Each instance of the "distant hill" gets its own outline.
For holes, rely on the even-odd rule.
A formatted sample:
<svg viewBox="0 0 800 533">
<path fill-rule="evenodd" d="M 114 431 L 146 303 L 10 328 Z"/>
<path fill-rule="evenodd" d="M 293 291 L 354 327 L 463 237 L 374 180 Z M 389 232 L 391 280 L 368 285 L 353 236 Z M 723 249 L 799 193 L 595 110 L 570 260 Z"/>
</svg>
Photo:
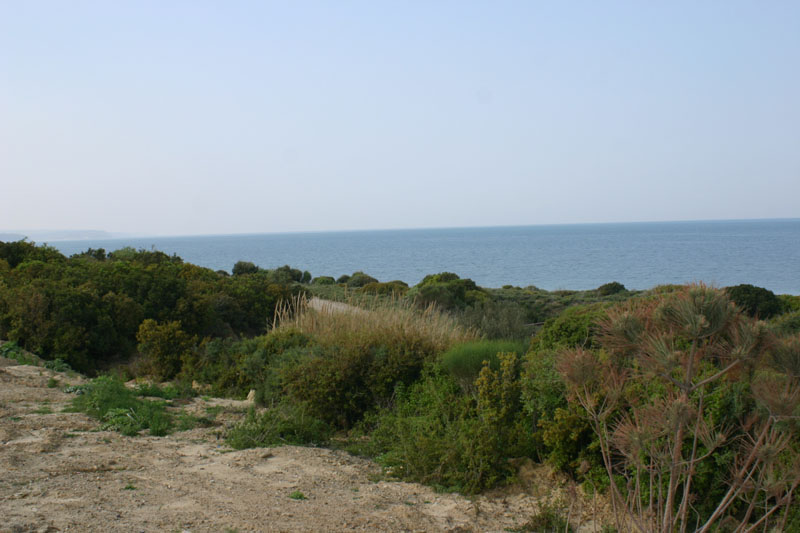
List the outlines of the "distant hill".
<svg viewBox="0 0 800 533">
<path fill-rule="evenodd" d="M 9 231 L 0 231 L 0 241 L 10 242 L 20 240 L 26 238 L 29 240 L 37 242 L 47 242 L 67 240 L 112 239 L 115 235 L 106 231 L 94 230 L 11 230 Z"/>
</svg>

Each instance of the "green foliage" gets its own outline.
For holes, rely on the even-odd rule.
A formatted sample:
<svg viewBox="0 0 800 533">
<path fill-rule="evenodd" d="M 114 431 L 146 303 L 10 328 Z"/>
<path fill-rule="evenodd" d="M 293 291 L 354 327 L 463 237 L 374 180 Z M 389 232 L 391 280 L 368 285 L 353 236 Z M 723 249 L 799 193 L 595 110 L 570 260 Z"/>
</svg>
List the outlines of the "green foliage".
<svg viewBox="0 0 800 533">
<path fill-rule="evenodd" d="M 288 497 L 294 500 L 305 500 L 308 498 L 300 491 L 293 491 Z"/>
<path fill-rule="evenodd" d="M 277 302 L 302 291 L 303 272 L 287 267 L 228 277 L 206 269 L 183 263 L 180 258 L 155 251 L 122 249 L 106 255 L 102 250 L 90 250 L 67 259 L 52 249 L 21 242 L 0 245 L 0 253 L 11 260 L 0 259 L 0 337 L 15 341 L 22 347 L 47 359 L 60 358 L 77 370 L 91 373 L 130 356 L 135 352 L 137 331 L 143 320 L 148 319 L 161 323 L 180 321 L 186 334 L 214 338 L 263 333 L 272 321 Z"/>
<path fill-rule="evenodd" d="M 531 347 L 534 351 L 576 347 L 592 348 L 598 345 L 595 336 L 599 323 L 604 319 L 606 315 L 601 304 L 592 304 L 590 305 L 577 305 L 569 308 L 558 316 L 546 321 L 542 328 L 533 339 Z"/>
<path fill-rule="evenodd" d="M 558 408 L 551 426 L 539 424 L 552 442 L 571 440 L 574 429 L 588 424 L 595 435 L 590 444 L 577 447 L 600 449 L 619 525 L 632 520 L 638 530 L 672 531 L 689 526 L 707 531 L 729 526 L 735 531 L 772 528 L 791 504 L 793 487 L 800 483 L 800 475 L 794 467 L 798 462 L 797 427 L 793 420 L 800 401 L 800 340 L 772 338 L 762 322 L 746 317 L 724 292 L 695 284 L 648 300 L 632 301 L 609 312 L 598 337 L 604 351 L 576 349 L 562 351 L 557 365 L 568 391 L 570 410 Z M 657 479 L 657 493 L 649 491 Z M 566 458 L 577 454 L 567 449 Z"/>
<path fill-rule="evenodd" d="M 541 419 L 552 419 L 557 409 L 567 407 L 566 388 L 556 366 L 557 352 L 553 350 L 545 350 L 541 351 L 531 351 L 526 354 L 523 367 L 522 391 L 525 410 L 536 424 Z"/>
<path fill-rule="evenodd" d="M 476 330 L 480 334 L 489 339 L 529 339 L 533 330 L 532 326 L 528 324 L 528 312 L 524 306 L 514 301 L 504 301 L 492 298 L 490 299 L 477 301 L 457 314 L 459 321 L 467 328 Z"/>
<path fill-rule="evenodd" d="M 357 271 L 352 274 L 345 282 L 348 287 L 355 288 L 361 288 L 369 284 L 378 283 L 377 279 L 364 273 L 365 272 Z"/>
<path fill-rule="evenodd" d="M 11 341 L 12 342 L 6 342 L 0 345 L 0 357 L 14 360 L 22 365 L 38 366 L 38 361 L 31 355 L 24 352 L 15 342 Z"/>
<path fill-rule="evenodd" d="M 389 282 L 371 282 L 364 285 L 360 288 L 361 292 L 380 295 L 393 296 L 391 295 L 402 296 L 408 291 L 408 285 L 401 281 L 391 281 Z"/>
<path fill-rule="evenodd" d="M 731 300 L 737 304 L 744 312 L 751 316 L 763 319 L 767 319 L 781 312 L 783 307 L 780 299 L 771 291 L 764 288 L 758 287 L 748 284 L 741 284 L 736 286 L 728 287 L 725 290 Z"/>
<path fill-rule="evenodd" d="M 464 343 L 456 344 L 443 354 L 440 360 L 442 368 L 448 372 L 466 391 L 471 390 L 474 383 L 486 362 L 495 371 L 499 369 L 500 361 L 498 354 L 507 352 L 511 352 L 521 356 L 526 349 L 522 343 L 512 341 L 480 340 Z"/>
<path fill-rule="evenodd" d="M 343 310 L 333 312 L 306 307 L 289 314 L 279 327 L 298 330 L 312 339 L 313 348 L 297 354 L 279 372 L 283 392 L 296 402 L 307 402 L 310 410 L 317 417 L 339 428 L 350 428 L 368 411 L 388 404 L 398 383 L 409 384 L 418 379 L 423 366 L 456 342 L 472 338 L 452 318 L 432 309 L 423 312 L 406 303 L 381 299 L 370 299 L 361 303 L 366 307 L 356 307 L 355 301 Z"/>
<path fill-rule="evenodd" d="M 460 386 L 443 370 L 431 367 L 420 380 L 407 389 L 399 386 L 394 409 L 382 411 L 375 421 L 376 428 L 372 434 L 373 453 L 379 453 L 378 460 L 401 478 L 435 485 L 444 489 L 474 493 L 498 484 L 512 474 L 507 457 L 525 455 L 531 451 L 530 428 L 519 415 L 519 387 L 517 363 L 515 354 L 502 354 L 500 358 L 500 369 L 496 372 L 486 365 L 475 383 L 475 395 L 463 393 Z"/>
<path fill-rule="evenodd" d="M 172 321 L 160 324 L 151 319 L 146 319 L 141 323 L 137 336 L 139 352 L 146 358 L 146 369 L 160 381 L 171 379 L 177 375 L 181 368 L 182 360 L 189 356 L 197 341 L 195 337 L 191 336 L 182 330 L 180 321 Z"/>
<path fill-rule="evenodd" d="M 0 259 L 4 260 L 10 269 L 14 269 L 22 263 L 29 261 L 39 261 L 45 263 L 52 261 L 62 262 L 66 259 L 54 247 L 46 246 L 36 246 L 35 243 L 24 240 L 10 242 L 4 242 L 0 241 Z"/>
<path fill-rule="evenodd" d="M 792 311 L 774 317 L 769 321 L 769 325 L 773 332 L 780 336 L 790 335 L 800 333 L 800 310 Z"/>
<path fill-rule="evenodd" d="M 81 389 L 83 393 L 75 397 L 72 402 L 72 408 L 76 411 L 83 412 L 103 422 L 102 428 L 119 431 L 125 435 L 132 436 L 145 429 L 149 429 L 151 435 L 160 436 L 167 434 L 171 428 L 172 420 L 166 410 L 163 402 L 148 401 L 136 398 L 134 391 L 127 388 L 120 380 L 109 377 L 99 377 Z"/>
<path fill-rule="evenodd" d="M 780 301 L 784 313 L 800 312 L 800 295 L 792 295 L 785 294 L 777 296 Z"/>
<path fill-rule="evenodd" d="M 485 291 L 479 287 L 470 279 L 462 279 L 454 273 L 444 272 L 438 274 L 428 275 L 408 292 L 408 297 L 423 307 L 433 304 L 437 305 L 444 309 L 462 309 L 467 306 L 486 299 L 487 295 Z"/>
<path fill-rule="evenodd" d="M 239 261 L 233 265 L 232 273 L 234 276 L 250 274 L 255 274 L 260 270 L 258 266 L 251 262 L 245 261 Z"/>
<path fill-rule="evenodd" d="M 311 282 L 312 285 L 334 285 L 336 282 L 333 277 L 329 276 L 321 276 L 319 277 L 315 277 Z"/>
<path fill-rule="evenodd" d="M 233 449 L 242 449 L 256 447 L 266 447 L 289 444 L 300 445 L 323 445 L 328 442 L 332 433 L 329 425 L 311 415 L 306 407 L 302 404 L 291 404 L 282 402 L 259 413 L 255 410 L 251 409 L 244 420 L 232 428 L 226 435 L 226 441 Z"/>
<path fill-rule="evenodd" d="M 58 372 L 68 372 L 72 370 L 68 363 L 66 363 L 62 358 L 56 358 L 56 359 L 43 362 L 43 366 L 48 369 Z"/>
<path fill-rule="evenodd" d="M 257 392 L 256 400 L 263 404 L 270 403 L 282 394 L 280 375 L 285 361 L 292 360 L 295 354 L 303 353 L 311 340 L 296 330 L 288 329 L 273 329 L 269 334 L 249 339 L 236 340 L 232 339 L 214 339 L 205 341 L 185 358 L 181 376 L 185 381 L 196 380 L 202 383 L 210 384 L 214 394 L 243 397 L 254 388 Z"/>
<path fill-rule="evenodd" d="M 179 398 L 191 398 L 197 396 L 197 392 L 191 387 L 191 383 L 187 381 L 181 381 L 174 384 L 170 383 L 162 386 L 154 383 L 138 384 L 134 390 L 136 395 L 142 397 L 152 397 L 161 398 L 167 400 L 171 400 Z"/>
<path fill-rule="evenodd" d="M 624 285 L 618 282 L 614 281 L 609 283 L 604 284 L 597 288 L 596 291 L 600 296 L 607 296 L 617 294 L 623 292 L 627 290 Z"/>
</svg>

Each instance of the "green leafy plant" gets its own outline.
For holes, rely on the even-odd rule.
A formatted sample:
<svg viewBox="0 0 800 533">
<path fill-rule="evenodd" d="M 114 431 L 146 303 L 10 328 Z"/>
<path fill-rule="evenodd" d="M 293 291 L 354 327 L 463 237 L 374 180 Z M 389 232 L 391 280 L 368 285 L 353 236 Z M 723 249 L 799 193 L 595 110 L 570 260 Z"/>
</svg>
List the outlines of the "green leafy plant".
<svg viewBox="0 0 800 533">
<path fill-rule="evenodd" d="M 454 345 L 441 356 L 440 365 L 461 385 L 463 390 L 471 390 L 485 362 L 494 370 L 498 370 L 500 366 L 500 359 L 498 354 L 512 352 L 520 356 L 525 352 L 525 345 L 520 342 L 495 340 L 478 340 Z"/>
<path fill-rule="evenodd" d="M 129 389 L 119 380 L 111 377 L 99 377 L 81 389 L 83 393 L 75 397 L 72 401 L 72 410 L 84 412 L 103 422 L 103 429 L 119 431 L 125 435 L 132 436 L 145 429 L 149 429 L 152 436 L 162 436 L 168 433 L 172 426 L 172 417 L 166 412 L 164 403 L 139 399 L 135 397 L 135 392 Z"/>
<path fill-rule="evenodd" d="M 328 442 L 332 433 L 329 425 L 311 415 L 303 405 L 292 405 L 285 402 L 259 413 L 251 409 L 244 420 L 229 430 L 226 436 L 226 441 L 233 449 L 242 449 L 256 447 L 265 447 L 290 444 L 301 445 L 322 445 Z"/>
</svg>

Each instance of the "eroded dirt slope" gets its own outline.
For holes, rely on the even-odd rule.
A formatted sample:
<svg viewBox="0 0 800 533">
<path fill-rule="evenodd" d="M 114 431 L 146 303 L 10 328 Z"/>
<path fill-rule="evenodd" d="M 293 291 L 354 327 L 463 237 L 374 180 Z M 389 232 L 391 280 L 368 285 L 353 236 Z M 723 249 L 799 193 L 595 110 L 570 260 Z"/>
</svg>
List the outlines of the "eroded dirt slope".
<svg viewBox="0 0 800 533">
<path fill-rule="evenodd" d="M 3 360 L 0 376 L 0 531 L 188 531 L 192 532 L 263 531 L 501 531 L 522 526 L 535 511 L 544 493 L 535 480 L 546 478 L 534 472 L 528 485 L 471 500 L 457 494 L 439 494 L 422 485 L 382 480 L 380 467 L 367 460 L 329 449 L 290 447 L 229 451 L 221 439 L 225 424 L 242 415 L 242 402 L 196 399 L 184 408 L 200 413 L 216 406 L 222 426 L 195 429 L 161 437 L 126 437 L 110 431 L 97 431 L 99 424 L 85 415 L 61 412 L 72 397 L 61 390 L 66 383 L 78 384 L 81 378 Z M 296 500 L 289 497 L 296 490 L 308 499 Z M 593 531 L 584 518 L 581 530 Z"/>
</svg>

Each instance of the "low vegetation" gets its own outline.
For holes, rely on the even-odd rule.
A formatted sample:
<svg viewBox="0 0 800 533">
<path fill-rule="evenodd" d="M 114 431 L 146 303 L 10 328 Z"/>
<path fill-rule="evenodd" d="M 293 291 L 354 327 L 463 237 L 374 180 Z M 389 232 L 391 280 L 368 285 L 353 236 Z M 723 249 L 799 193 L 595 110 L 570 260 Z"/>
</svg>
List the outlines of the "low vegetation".
<svg viewBox="0 0 800 533">
<path fill-rule="evenodd" d="M 341 447 L 376 458 L 393 476 L 470 494 L 514 480 L 516 459 L 526 458 L 553 465 L 589 491 L 605 492 L 613 506 L 613 528 L 619 531 L 720 531 L 791 530 L 800 526 L 800 511 L 794 497 L 800 478 L 800 298 L 745 285 L 720 290 L 703 286 L 664 286 L 632 292 L 616 281 L 589 291 L 544 291 L 534 287 L 483 288 L 452 273 L 432 274 L 411 288 L 399 281 L 382 282 L 360 271 L 334 279 L 286 267 L 268 271 L 246 261 L 235 264 L 231 275 L 202 269 L 157 252 L 122 250 L 109 254 L 97 249 L 67 259 L 50 248 L 23 243 L 0 243 L 0 336 L 14 341 L 0 345 L 0 355 L 28 363 L 100 373 L 113 366 L 121 374 L 171 381 L 170 385 L 126 387 L 119 379 L 103 376 L 76 390 L 73 407 L 98 419 L 104 428 L 134 434 L 162 435 L 191 423 L 167 404 L 199 392 L 243 399 L 253 390 L 256 405 L 224 437 L 232 448 L 289 444 Z M 542 508 L 526 527 L 533 530 L 567 530 L 569 520 L 555 507 Z"/>
</svg>

